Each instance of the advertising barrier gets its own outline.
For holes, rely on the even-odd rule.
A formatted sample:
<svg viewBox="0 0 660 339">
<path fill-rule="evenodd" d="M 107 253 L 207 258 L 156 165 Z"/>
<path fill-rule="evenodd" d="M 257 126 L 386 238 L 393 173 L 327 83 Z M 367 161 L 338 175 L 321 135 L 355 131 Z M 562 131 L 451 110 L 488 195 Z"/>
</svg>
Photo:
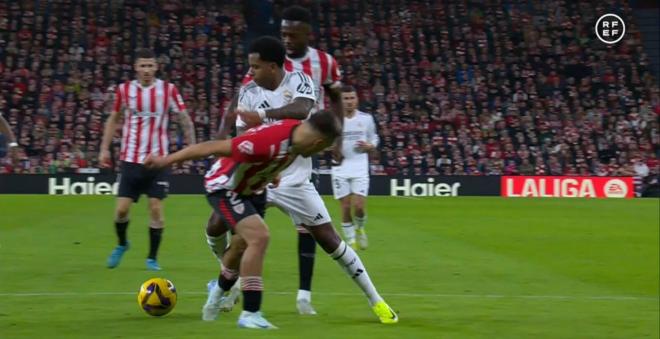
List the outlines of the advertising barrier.
<svg viewBox="0 0 660 339">
<path fill-rule="evenodd" d="M 592 198 L 632 198 L 636 195 L 632 177 L 588 177 L 554 176 L 460 176 L 409 177 L 372 176 L 370 180 L 370 195 L 377 195 L 411 197 L 491 196 L 516 197 Z M 38 194 L 61 195 L 115 195 L 118 187 L 115 174 L 69 174 L 47 175 L 12 175 L 0 175 L 0 194 Z M 204 194 L 203 177 L 198 175 L 174 175 L 170 177 L 169 194 Z M 331 176 L 323 173 L 316 181 L 319 192 L 324 195 L 332 195 Z"/>
<path fill-rule="evenodd" d="M 448 176 L 426 177 L 407 177 L 371 176 L 370 181 L 370 195 L 381 195 L 415 197 L 485 196 L 495 196 L 500 195 L 500 180 L 498 176 Z M 57 175 L 0 175 L 0 194 L 39 194 L 62 195 L 114 195 L 117 191 L 116 174 L 59 174 Z M 169 194 L 204 194 L 203 177 L 196 175 L 172 175 L 170 179 Z M 330 175 L 323 174 L 318 177 L 317 185 L 319 192 L 324 195 L 333 195 Z"/>
<path fill-rule="evenodd" d="M 561 176 L 503 176 L 501 179 L 501 195 L 504 197 L 544 197 L 567 198 L 633 198 L 635 192 L 632 177 L 583 177 Z"/>
</svg>

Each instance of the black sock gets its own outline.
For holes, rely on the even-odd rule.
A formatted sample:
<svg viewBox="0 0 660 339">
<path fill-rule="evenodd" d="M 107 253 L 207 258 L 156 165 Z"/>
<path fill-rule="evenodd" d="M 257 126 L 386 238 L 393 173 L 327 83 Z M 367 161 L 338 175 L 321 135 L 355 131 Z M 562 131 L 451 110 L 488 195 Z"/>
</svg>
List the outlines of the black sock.
<svg viewBox="0 0 660 339">
<path fill-rule="evenodd" d="M 238 271 L 236 270 L 230 270 L 226 268 L 224 268 L 220 274 L 218 280 L 218 286 L 224 291 L 228 291 L 231 289 L 238 279 Z"/>
<path fill-rule="evenodd" d="M 127 220 L 123 222 L 119 222 L 115 221 L 115 225 L 116 233 L 118 237 L 118 241 L 119 245 L 124 246 L 126 246 L 127 242 L 127 238 L 126 233 L 129 222 L 128 220 Z"/>
<path fill-rule="evenodd" d="M 298 233 L 298 245 L 299 267 L 299 289 L 310 291 L 312 279 L 314 264 L 316 245 L 315 241 L 311 234 L 307 233 Z"/>
<path fill-rule="evenodd" d="M 246 291 L 242 291 L 243 299 L 243 310 L 250 312 L 255 312 L 259 311 L 261 303 L 262 295 L 262 290 L 250 290 Z"/>
<path fill-rule="evenodd" d="M 155 260 L 157 255 L 158 249 L 161 241 L 163 230 L 163 228 L 151 228 L 150 226 L 149 230 L 150 242 L 150 247 L 149 254 L 148 258 L 153 259 Z"/>
</svg>

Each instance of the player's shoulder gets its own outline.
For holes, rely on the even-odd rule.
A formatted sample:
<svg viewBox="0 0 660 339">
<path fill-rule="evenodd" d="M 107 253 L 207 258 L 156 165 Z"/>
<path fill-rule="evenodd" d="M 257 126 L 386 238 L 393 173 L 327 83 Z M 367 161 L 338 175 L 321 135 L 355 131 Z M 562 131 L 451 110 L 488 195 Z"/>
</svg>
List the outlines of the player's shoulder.
<svg viewBox="0 0 660 339">
<path fill-rule="evenodd" d="M 312 55 L 316 54 L 317 56 L 321 58 L 324 57 L 328 60 L 333 60 L 335 59 L 334 56 L 327 52 L 317 48 L 309 47 L 309 50 Z"/>
<path fill-rule="evenodd" d="M 300 83 L 310 83 L 312 82 L 312 78 L 308 76 L 308 75 L 301 71 L 293 71 L 289 72 L 286 72 L 285 76 L 284 83 L 290 84 L 294 84 L 296 85 Z"/>
<path fill-rule="evenodd" d="M 373 119 L 373 115 L 372 113 L 359 110 L 357 110 L 356 115 L 362 119 Z"/>
<path fill-rule="evenodd" d="M 258 92 L 258 90 L 259 86 L 252 80 L 241 86 L 240 90 L 244 93 L 254 93 Z"/>
</svg>

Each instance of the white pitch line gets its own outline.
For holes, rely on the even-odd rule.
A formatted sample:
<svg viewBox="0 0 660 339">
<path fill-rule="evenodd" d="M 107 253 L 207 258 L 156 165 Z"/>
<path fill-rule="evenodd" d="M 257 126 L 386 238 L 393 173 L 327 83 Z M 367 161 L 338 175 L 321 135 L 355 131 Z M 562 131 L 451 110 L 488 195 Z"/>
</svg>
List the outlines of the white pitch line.
<svg viewBox="0 0 660 339">
<path fill-rule="evenodd" d="M 569 300 L 650 300 L 657 301 L 659 296 L 621 296 L 613 295 L 591 296 L 546 295 L 514 295 L 492 294 L 435 294 L 413 293 L 387 293 L 383 296 L 400 297 L 425 298 L 455 298 L 500 299 L 508 298 L 521 299 L 546 299 Z M 51 297 L 99 296 L 108 295 L 108 296 L 121 295 L 133 295 L 138 292 L 28 292 L 24 293 L 0 293 L 0 297 L 32 297 L 36 296 Z M 330 292 L 315 292 L 315 295 L 340 296 L 359 296 L 362 294 L 354 293 Z M 266 291 L 267 294 L 284 295 L 293 295 L 295 292 L 271 291 Z M 206 292 L 183 292 L 179 291 L 179 293 L 193 295 L 206 295 Z"/>
</svg>

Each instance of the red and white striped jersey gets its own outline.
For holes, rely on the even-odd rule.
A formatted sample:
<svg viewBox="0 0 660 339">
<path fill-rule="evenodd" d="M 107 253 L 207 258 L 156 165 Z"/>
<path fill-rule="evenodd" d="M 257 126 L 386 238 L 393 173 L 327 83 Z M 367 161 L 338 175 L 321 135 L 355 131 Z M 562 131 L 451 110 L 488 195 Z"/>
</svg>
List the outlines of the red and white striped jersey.
<svg viewBox="0 0 660 339">
<path fill-rule="evenodd" d="M 292 133 L 295 127 L 302 123 L 298 120 L 286 119 L 258 126 L 248 130 L 243 134 L 231 140 L 231 156 L 219 158 L 205 176 L 205 187 L 207 192 L 211 193 L 220 190 L 230 190 L 240 195 L 251 195 L 261 190 L 294 161 L 296 157 L 290 153 Z"/>
<path fill-rule="evenodd" d="M 317 98 L 317 109 L 325 109 L 324 92 L 323 85 L 332 85 L 341 81 L 341 74 L 336 60 L 329 54 L 323 51 L 308 46 L 307 53 L 302 57 L 297 59 L 293 59 L 287 56 L 285 60 L 284 67 L 286 71 L 291 72 L 300 71 L 311 77 L 315 86 L 315 94 Z M 243 85 L 248 83 L 253 79 L 247 74 L 243 80 Z"/>
<path fill-rule="evenodd" d="M 142 164 L 147 155 L 156 154 L 163 156 L 168 154 L 169 144 L 167 131 L 168 127 L 170 110 L 179 113 L 185 110 L 185 104 L 175 85 L 159 79 L 155 79 L 151 86 L 143 87 L 135 80 L 118 85 L 116 89 L 113 108 L 117 112 L 123 112 L 124 116 L 122 135 L 120 160 L 123 161 Z"/>
</svg>

